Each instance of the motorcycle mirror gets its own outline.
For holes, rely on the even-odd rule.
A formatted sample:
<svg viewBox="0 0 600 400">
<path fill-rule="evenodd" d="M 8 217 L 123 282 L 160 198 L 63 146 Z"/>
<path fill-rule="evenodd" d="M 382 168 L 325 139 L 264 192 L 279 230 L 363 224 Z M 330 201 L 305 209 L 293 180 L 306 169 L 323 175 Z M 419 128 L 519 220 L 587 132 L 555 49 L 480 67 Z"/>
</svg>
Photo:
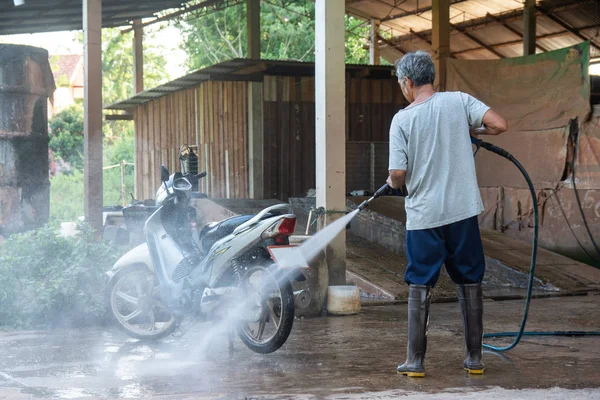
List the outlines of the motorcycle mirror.
<svg viewBox="0 0 600 400">
<path fill-rule="evenodd" d="M 161 181 L 163 182 L 167 182 L 169 179 L 169 172 L 167 168 L 163 165 L 161 165 Z"/>
</svg>

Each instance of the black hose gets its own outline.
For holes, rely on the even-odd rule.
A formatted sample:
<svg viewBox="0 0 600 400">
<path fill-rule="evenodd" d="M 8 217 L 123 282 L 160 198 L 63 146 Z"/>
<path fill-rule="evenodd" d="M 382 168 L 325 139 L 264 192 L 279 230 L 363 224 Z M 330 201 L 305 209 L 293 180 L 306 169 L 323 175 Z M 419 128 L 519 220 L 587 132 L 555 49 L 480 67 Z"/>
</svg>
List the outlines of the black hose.
<svg viewBox="0 0 600 400">
<path fill-rule="evenodd" d="M 579 136 L 579 131 L 577 119 L 571 121 L 571 129 L 574 136 L 574 152 L 572 166 L 572 175 L 573 187 L 580 214 L 589 237 L 596 252 L 600 258 L 600 249 L 595 241 L 584 214 L 581 201 L 579 195 L 576 184 L 576 178 L 575 167 L 578 148 Z"/>
<path fill-rule="evenodd" d="M 519 342 L 523 336 L 600 336 L 600 331 L 561 331 L 539 332 L 525 332 L 525 326 L 527 321 L 533 286 L 537 255 L 538 238 L 539 228 L 539 213 L 536 193 L 532 181 L 524 167 L 507 151 L 499 147 L 487 142 L 472 138 L 472 142 L 476 145 L 501 156 L 509 160 L 520 170 L 526 181 L 532 198 L 534 219 L 534 230 L 531 260 L 527 292 L 523 316 L 518 332 L 504 332 L 490 333 L 483 335 L 484 338 L 501 337 L 515 337 L 512 343 L 507 346 L 500 347 L 484 343 L 483 347 L 494 351 L 501 352 L 513 349 Z"/>
</svg>

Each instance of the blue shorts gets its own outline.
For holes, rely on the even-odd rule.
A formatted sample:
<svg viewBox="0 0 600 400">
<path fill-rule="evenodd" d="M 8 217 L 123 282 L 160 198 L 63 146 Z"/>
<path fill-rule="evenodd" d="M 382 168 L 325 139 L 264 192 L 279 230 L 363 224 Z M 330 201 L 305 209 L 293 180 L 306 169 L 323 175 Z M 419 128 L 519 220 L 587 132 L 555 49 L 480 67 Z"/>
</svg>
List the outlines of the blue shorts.
<svg viewBox="0 0 600 400">
<path fill-rule="evenodd" d="M 407 231 L 406 247 L 407 251 L 408 263 L 404 278 L 405 282 L 409 284 L 433 286 L 437 283 L 440 273 L 442 264 L 446 265 L 446 270 L 453 281 L 458 284 L 482 283 L 485 270 L 485 261 L 478 223 L 478 218 L 475 216 L 470 218 L 440 227 L 429 229 Z"/>
</svg>

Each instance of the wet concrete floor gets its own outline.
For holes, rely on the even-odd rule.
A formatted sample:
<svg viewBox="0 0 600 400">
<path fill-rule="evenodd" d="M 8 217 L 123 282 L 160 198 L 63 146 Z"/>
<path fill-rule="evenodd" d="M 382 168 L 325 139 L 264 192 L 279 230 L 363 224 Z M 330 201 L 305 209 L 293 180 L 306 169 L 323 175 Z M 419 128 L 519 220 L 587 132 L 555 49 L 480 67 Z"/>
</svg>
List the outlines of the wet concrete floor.
<svg viewBox="0 0 600 400">
<path fill-rule="evenodd" d="M 141 343 L 129 338 L 115 328 L 90 328 L 66 331 L 34 332 L 6 332 L 0 334 L 0 399 L 95 398 L 193 399 L 224 398 L 338 398 L 350 399 L 367 398 L 388 399 L 402 397 L 430 399 L 455 398 L 531 399 L 600 398 L 600 337 L 555 338 L 527 337 L 512 351 L 502 354 L 484 353 L 485 376 L 471 377 L 462 372 L 463 342 L 460 312 L 457 303 L 441 303 L 432 305 L 426 366 L 428 374 L 423 380 L 396 375 L 395 368 L 405 355 L 406 331 L 406 305 L 365 307 L 360 315 L 296 320 L 291 337 L 281 350 L 269 355 L 253 354 L 236 339 L 233 353 L 229 351 L 226 336 L 209 334 L 210 324 L 198 324 L 181 338 L 170 338 L 154 343 Z M 537 299 L 532 300 L 528 330 L 600 330 L 600 296 L 586 296 Z M 485 302 L 485 332 L 517 329 L 521 317 L 523 301 L 500 301 Z"/>
</svg>

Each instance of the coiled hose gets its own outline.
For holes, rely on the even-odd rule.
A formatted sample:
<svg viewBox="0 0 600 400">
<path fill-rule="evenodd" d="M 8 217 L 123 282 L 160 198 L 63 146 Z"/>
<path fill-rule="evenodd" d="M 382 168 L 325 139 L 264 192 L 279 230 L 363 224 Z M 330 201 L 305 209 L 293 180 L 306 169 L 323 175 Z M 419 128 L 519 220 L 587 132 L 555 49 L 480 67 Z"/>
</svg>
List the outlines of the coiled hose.
<svg viewBox="0 0 600 400">
<path fill-rule="evenodd" d="M 505 150 L 490 143 L 471 137 L 472 143 L 476 145 L 477 149 L 476 154 L 480 147 L 505 158 L 512 162 L 521 172 L 526 181 L 532 197 L 534 220 L 534 231 L 530 269 L 523 316 L 518 332 L 500 332 L 484 334 L 483 338 L 511 337 L 515 338 L 512 343 L 506 346 L 502 347 L 484 343 L 483 347 L 490 350 L 498 352 L 503 352 L 513 349 L 519 342 L 523 336 L 600 336 L 600 331 L 547 331 L 543 332 L 533 331 L 525 331 L 532 294 L 537 256 L 538 237 L 539 225 L 539 216 L 536 192 L 530 177 L 526 170 L 514 156 Z"/>
</svg>

